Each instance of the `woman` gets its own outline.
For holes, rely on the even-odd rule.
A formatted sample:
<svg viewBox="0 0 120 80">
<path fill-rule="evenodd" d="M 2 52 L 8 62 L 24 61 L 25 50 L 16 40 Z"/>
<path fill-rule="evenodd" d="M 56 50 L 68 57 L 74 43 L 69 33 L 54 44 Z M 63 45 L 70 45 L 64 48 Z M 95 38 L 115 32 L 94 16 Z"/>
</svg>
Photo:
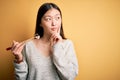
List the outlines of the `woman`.
<svg viewBox="0 0 120 80">
<path fill-rule="evenodd" d="M 39 8 L 36 23 L 36 27 L 35 34 L 39 35 L 41 37 L 37 39 L 33 39 L 25 43 L 19 43 L 15 41 L 13 43 L 12 49 L 11 49 L 13 54 L 15 57 L 15 62 L 14 62 L 16 78 L 18 80 L 74 80 L 78 73 L 78 65 L 74 49 L 73 45 L 71 40 L 65 38 L 62 25 L 62 16 L 61 12 L 59 8 L 56 4 L 52 3 L 45 3 Z"/>
</svg>

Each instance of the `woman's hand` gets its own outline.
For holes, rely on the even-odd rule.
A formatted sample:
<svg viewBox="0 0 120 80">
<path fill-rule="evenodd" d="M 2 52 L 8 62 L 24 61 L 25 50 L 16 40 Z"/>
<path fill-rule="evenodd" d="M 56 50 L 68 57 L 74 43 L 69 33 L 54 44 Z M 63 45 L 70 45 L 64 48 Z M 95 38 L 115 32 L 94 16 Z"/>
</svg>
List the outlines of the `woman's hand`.
<svg viewBox="0 0 120 80">
<path fill-rule="evenodd" d="M 57 43 L 60 42 L 64 41 L 63 40 L 59 33 L 55 33 L 53 34 L 52 34 L 50 38 L 50 42 L 51 46 L 52 46 Z"/>
<path fill-rule="evenodd" d="M 12 48 L 11 50 L 13 54 L 15 57 L 15 62 L 18 63 L 22 62 L 23 60 L 23 56 L 21 52 L 22 52 L 24 45 L 24 43 L 23 42 L 19 43 L 20 42 L 13 41 Z"/>
<path fill-rule="evenodd" d="M 57 32 L 52 34 L 50 38 L 50 45 L 52 46 L 57 43 L 60 42 L 64 41 L 63 40 L 60 34 L 60 28 L 58 28 Z"/>
</svg>

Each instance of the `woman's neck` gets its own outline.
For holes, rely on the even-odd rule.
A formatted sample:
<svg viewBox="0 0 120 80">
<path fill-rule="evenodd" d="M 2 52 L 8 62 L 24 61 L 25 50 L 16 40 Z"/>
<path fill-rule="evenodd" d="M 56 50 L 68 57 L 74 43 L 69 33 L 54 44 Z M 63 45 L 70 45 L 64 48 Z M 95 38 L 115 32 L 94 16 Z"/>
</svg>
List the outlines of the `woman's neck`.
<svg viewBox="0 0 120 80">
<path fill-rule="evenodd" d="M 43 42 L 48 43 L 50 42 L 50 37 L 52 36 L 48 35 L 45 35 L 45 33 L 41 39 Z"/>
</svg>

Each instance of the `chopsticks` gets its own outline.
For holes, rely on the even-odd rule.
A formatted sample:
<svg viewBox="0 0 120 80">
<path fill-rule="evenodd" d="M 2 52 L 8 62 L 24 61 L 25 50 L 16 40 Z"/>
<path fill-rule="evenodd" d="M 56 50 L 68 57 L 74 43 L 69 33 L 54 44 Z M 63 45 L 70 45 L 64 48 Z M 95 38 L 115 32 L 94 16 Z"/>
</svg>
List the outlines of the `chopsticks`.
<svg viewBox="0 0 120 80">
<path fill-rule="evenodd" d="M 30 38 L 19 43 L 24 43 L 28 42 L 33 39 L 37 39 L 33 37 L 31 38 Z M 13 47 L 9 47 L 5 49 L 8 51 L 12 49 L 12 48 Z"/>
</svg>

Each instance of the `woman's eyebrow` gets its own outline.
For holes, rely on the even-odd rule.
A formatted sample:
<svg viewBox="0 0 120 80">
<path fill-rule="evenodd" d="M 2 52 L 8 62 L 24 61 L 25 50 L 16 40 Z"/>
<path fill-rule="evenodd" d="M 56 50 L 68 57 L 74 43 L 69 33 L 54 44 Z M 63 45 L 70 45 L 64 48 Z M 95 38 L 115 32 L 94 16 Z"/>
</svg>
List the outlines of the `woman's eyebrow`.
<svg viewBox="0 0 120 80">
<path fill-rule="evenodd" d="M 59 16 L 61 14 L 57 14 L 54 16 Z"/>
<path fill-rule="evenodd" d="M 49 15 L 45 15 L 44 17 L 54 17 L 50 15 Z M 55 16 L 59 16 L 61 14 L 56 14 Z"/>
</svg>

